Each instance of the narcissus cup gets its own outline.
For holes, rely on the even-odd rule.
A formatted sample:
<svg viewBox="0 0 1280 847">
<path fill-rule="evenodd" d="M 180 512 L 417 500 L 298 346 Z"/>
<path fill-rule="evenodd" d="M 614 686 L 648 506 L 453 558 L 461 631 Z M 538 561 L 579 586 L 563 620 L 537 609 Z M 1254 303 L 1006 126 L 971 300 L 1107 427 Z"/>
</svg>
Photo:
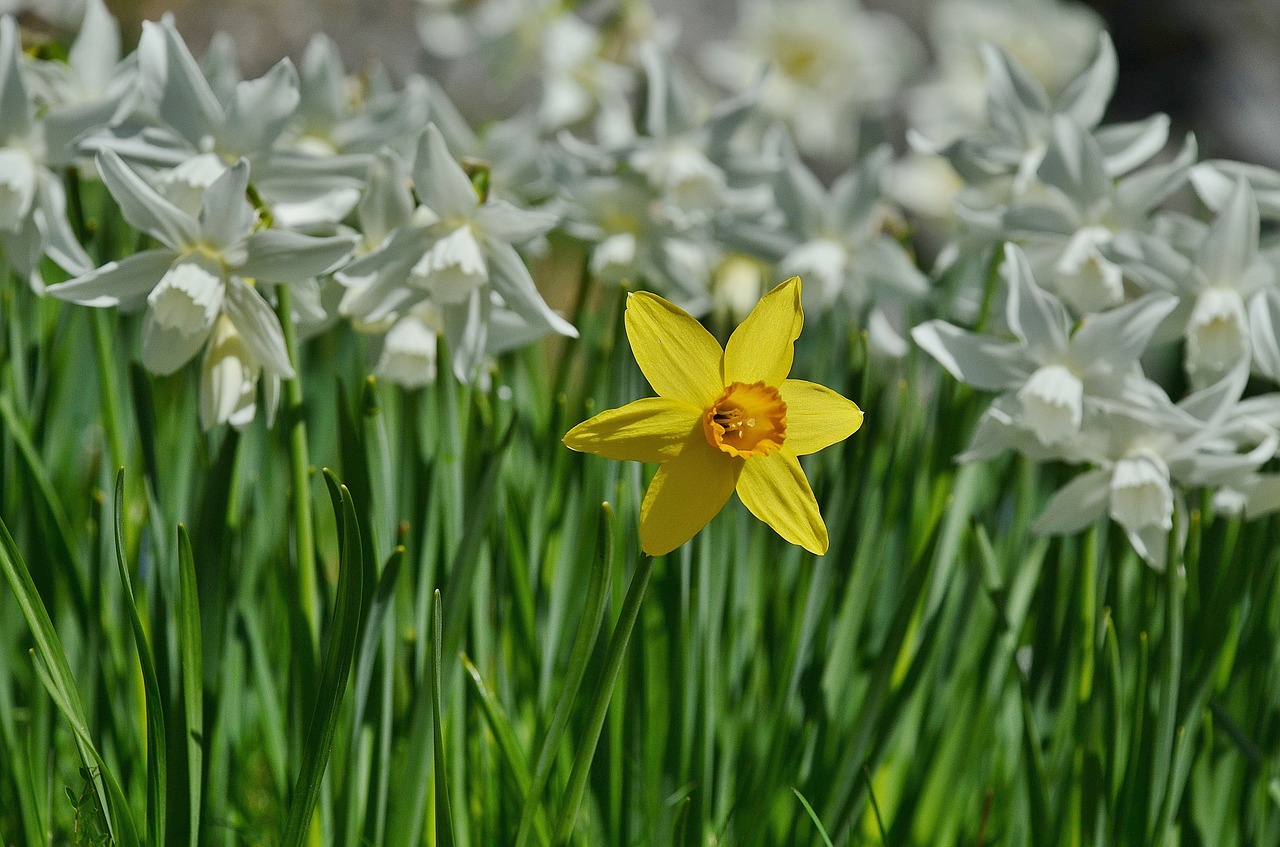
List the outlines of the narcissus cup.
<svg viewBox="0 0 1280 847">
<path fill-rule="evenodd" d="M 800 278 L 791 278 L 766 294 L 732 335 L 724 349 L 698 321 L 661 297 L 643 291 L 629 295 L 624 324 L 637 364 L 657 394 L 599 414 L 571 429 L 563 440 L 569 448 L 614 459 L 661 463 L 642 502 L 640 530 L 641 548 L 651 557 L 668 553 L 690 539 L 718 513 L 735 490 L 748 509 L 787 540 L 821 556 L 828 549 L 828 535 L 816 501 L 798 459 L 845 439 L 859 429 L 864 415 L 855 403 L 817 383 L 788 378 L 793 359 L 793 345 L 803 326 Z"/>
</svg>

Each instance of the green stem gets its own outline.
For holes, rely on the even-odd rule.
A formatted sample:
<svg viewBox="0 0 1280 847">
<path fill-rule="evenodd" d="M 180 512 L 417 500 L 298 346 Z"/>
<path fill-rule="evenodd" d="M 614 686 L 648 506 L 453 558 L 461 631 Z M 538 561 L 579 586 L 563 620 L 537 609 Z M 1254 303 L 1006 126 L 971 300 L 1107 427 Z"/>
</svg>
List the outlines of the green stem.
<svg viewBox="0 0 1280 847">
<path fill-rule="evenodd" d="M 608 647 L 605 666 L 600 678 L 600 683 L 590 706 L 586 727 L 575 756 L 553 844 L 566 845 L 571 837 L 584 792 L 591 764 L 625 654 L 654 566 L 654 557 L 641 556 L 621 608 L 620 616 Z"/>
<path fill-rule="evenodd" d="M 93 309 L 91 317 L 91 322 L 100 387 L 104 426 L 113 469 L 118 470 L 125 466 L 127 456 L 116 375 L 115 359 L 111 335 L 110 315 L 102 309 Z"/>
<path fill-rule="evenodd" d="M 290 363 L 296 374 L 283 382 L 284 418 L 288 443 L 293 493 L 293 513 L 295 529 L 295 564 L 299 599 L 303 615 L 308 624 L 313 649 L 319 646 L 319 632 L 315 580 L 315 541 L 310 488 L 311 471 L 303 402 L 300 361 L 296 331 L 292 317 L 291 291 L 285 285 L 276 288 L 278 314 Z"/>
</svg>

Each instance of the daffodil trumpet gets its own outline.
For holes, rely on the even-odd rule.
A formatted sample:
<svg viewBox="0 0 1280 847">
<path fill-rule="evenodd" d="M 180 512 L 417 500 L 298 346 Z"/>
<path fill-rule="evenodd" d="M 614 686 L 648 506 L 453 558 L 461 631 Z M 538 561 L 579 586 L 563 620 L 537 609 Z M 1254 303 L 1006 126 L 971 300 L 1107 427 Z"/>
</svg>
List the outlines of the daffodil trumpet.
<svg viewBox="0 0 1280 847">
<path fill-rule="evenodd" d="M 722 347 L 696 319 L 657 295 L 641 291 L 628 296 L 624 326 L 638 365 L 657 395 L 600 413 L 570 430 L 563 439 L 569 448 L 614 459 L 660 463 L 641 505 L 640 536 L 642 550 L 650 556 L 666 554 L 690 539 L 718 514 L 735 490 L 750 512 L 792 543 L 820 556 L 829 548 L 828 532 L 798 457 L 833 445 L 857 431 L 864 417 L 857 405 L 829 388 L 790 377 L 794 343 L 802 329 L 801 282 L 794 276 L 765 295 Z"/>
</svg>

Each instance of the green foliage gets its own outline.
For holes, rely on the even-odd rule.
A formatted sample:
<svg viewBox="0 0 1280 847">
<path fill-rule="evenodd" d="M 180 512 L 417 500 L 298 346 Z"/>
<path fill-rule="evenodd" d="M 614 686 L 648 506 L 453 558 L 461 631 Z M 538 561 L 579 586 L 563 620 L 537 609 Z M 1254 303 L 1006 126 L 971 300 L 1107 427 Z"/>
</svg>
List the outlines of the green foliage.
<svg viewBox="0 0 1280 847">
<path fill-rule="evenodd" d="M 834 318 L 809 321 L 793 373 L 834 387 L 864 406 L 866 426 L 850 440 L 805 461 L 833 539 L 822 559 L 787 545 L 734 503 L 686 547 L 654 561 L 640 557 L 635 531 L 647 469 L 569 452 L 559 437 L 587 414 L 646 394 L 620 330 L 622 296 L 571 280 L 547 282 L 584 293 L 580 340 L 508 355 L 483 389 L 442 381 L 413 393 L 372 381 L 362 340 L 341 330 L 298 344 L 302 375 L 277 429 L 200 432 L 192 372 L 159 378 L 127 367 L 141 329 L 134 317 L 100 327 L 88 310 L 44 301 L 9 280 L 0 284 L 0 521 L 0 842 L 7 844 L 415 844 L 1060 845 L 1273 844 L 1280 840 L 1280 548 L 1275 521 L 1242 522 L 1215 514 L 1207 499 L 1191 510 L 1186 561 L 1161 575 L 1142 564 L 1114 528 L 1102 524 L 1075 538 L 1036 537 L 1029 525 L 1065 470 L 1012 459 L 963 468 L 953 465 L 981 403 L 921 361 L 872 365 L 864 337 Z M 316 503 L 317 467 L 325 467 L 334 521 Z"/>
</svg>

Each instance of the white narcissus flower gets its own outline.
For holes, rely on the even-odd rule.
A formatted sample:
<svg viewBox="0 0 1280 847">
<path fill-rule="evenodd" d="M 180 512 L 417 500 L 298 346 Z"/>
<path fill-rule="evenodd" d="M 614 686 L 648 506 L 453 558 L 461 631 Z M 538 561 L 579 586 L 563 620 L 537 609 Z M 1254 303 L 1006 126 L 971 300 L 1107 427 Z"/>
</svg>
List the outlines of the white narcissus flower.
<svg viewBox="0 0 1280 847">
<path fill-rule="evenodd" d="M 43 122 L 39 119 L 28 88 L 18 29 L 13 17 L 0 16 L 0 250 L 10 268 L 37 292 L 44 288 L 38 264 L 45 254 L 70 274 L 84 273 L 93 264 L 73 234 L 66 216 L 66 195 L 61 181 L 48 167 L 48 150 Z"/>
<path fill-rule="evenodd" d="M 1049 144 L 1036 174 L 1041 186 L 1039 198 L 1014 201 L 1000 216 L 1004 237 L 1022 242 L 1042 283 L 1060 296 L 1078 314 L 1100 311 L 1125 303 L 1124 268 L 1111 253 L 1114 240 L 1130 232 L 1147 233 L 1154 210 L 1185 183 L 1198 149 L 1189 136 L 1176 158 L 1116 176 L 1109 168 L 1103 148 L 1093 134 L 1065 115 L 1052 118 Z"/>
<path fill-rule="evenodd" d="M 122 60 L 121 27 L 101 0 L 87 0 L 79 31 L 68 52 L 66 62 L 35 61 L 29 67 L 42 104 L 42 120 L 49 164 L 69 165 L 77 159 L 76 141 L 85 134 L 121 123 L 138 105 L 140 96 L 135 55 Z"/>
<path fill-rule="evenodd" d="M 350 263 L 337 277 L 350 287 L 340 307 L 343 313 L 365 323 L 377 324 L 427 299 L 440 308 L 457 376 L 467 382 L 475 375 L 488 347 L 489 317 L 494 306 L 489 292 L 496 292 L 504 304 L 532 325 L 573 337 L 577 331 L 545 304 L 515 247 L 547 232 L 556 223 L 552 215 L 520 209 L 504 201 L 480 197 L 467 175 L 451 155 L 437 127 L 429 124 L 420 138 L 412 171 L 422 204 L 411 213 L 409 221 L 394 232 L 382 245 Z"/>
<path fill-rule="evenodd" d="M 628 119 L 629 95 L 635 84 L 635 70 L 604 58 L 606 35 L 569 12 L 550 23 L 542 34 L 542 99 L 538 109 L 539 123 L 544 130 L 553 131 L 576 124 L 596 114 L 601 136 L 610 134 L 610 127 Z"/>
<path fill-rule="evenodd" d="M 926 83 L 908 92 L 907 103 L 912 126 L 929 138 L 944 141 L 981 129 L 986 92 L 982 45 L 990 43 L 1013 56 L 1050 95 L 1058 93 L 1089 64 L 1104 26 L 1099 15 L 1081 4 L 1068 4 L 1052 0 L 940 0 L 929 5 L 928 31 L 935 58 L 934 69 Z"/>
<path fill-rule="evenodd" d="M 383 339 L 383 347 L 374 371 L 379 376 L 409 389 L 417 388 L 434 383 L 437 375 L 437 340 L 444 327 L 440 311 L 431 304 L 423 302 L 410 309 L 406 315 L 395 321 Z"/>
<path fill-rule="evenodd" d="M 1036 285 L 1024 252 L 1008 243 L 1001 272 L 1008 286 L 1006 322 L 1016 341 L 974 334 L 937 319 L 915 327 L 912 334 L 917 344 L 936 359 L 957 379 L 978 389 L 1003 393 L 993 411 L 1013 418 L 1032 433 L 1041 445 L 1064 445 L 1079 432 L 1087 411 L 1115 403 L 1143 405 L 1160 390 L 1142 376 L 1138 360 L 1159 323 L 1178 305 L 1175 297 L 1155 292 L 1116 309 L 1086 316 L 1073 332 L 1065 307 L 1055 296 Z M 973 457 L 994 455 L 975 439 Z M 1012 445 L 996 443 L 995 452 Z"/>
<path fill-rule="evenodd" d="M 1115 463 L 1110 480 L 1110 517 L 1128 530 L 1139 532 L 1150 529 L 1167 533 L 1172 529 L 1174 512 L 1173 491 L 1170 484 L 1170 471 L 1163 457 L 1151 448 L 1140 447 L 1130 451 Z"/>
<path fill-rule="evenodd" d="M 1248 375 L 1247 362 L 1239 362 L 1222 380 L 1183 399 L 1176 405 L 1168 400 L 1126 410 L 1113 407 L 1091 419 L 1090 432 L 1080 442 L 1086 446 L 1072 460 L 1095 464 L 1053 495 L 1034 524 L 1037 531 L 1052 534 L 1075 534 L 1105 514 L 1122 527 L 1136 551 L 1154 568 L 1165 568 L 1171 531 L 1177 523 L 1179 546 L 1186 541 L 1187 511 L 1182 492 L 1192 487 L 1225 487 L 1241 492 L 1263 509 L 1270 507 L 1276 490 L 1256 471 L 1275 454 L 1280 434 L 1239 399 Z"/>
<path fill-rule="evenodd" d="M 751 0 L 741 6 L 738 32 L 735 39 L 710 43 L 703 53 L 703 67 L 708 76 L 737 93 L 759 85 L 762 73 L 761 108 L 771 119 L 784 121 L 793 129 L 799 146 L 806 154 L 826 157 L 847 156 L 856 148 L 859 118 L 882 113 L 919 62 L 923 50 L 906 26 L 892 15 L 868 11 L 847 0 L 793 0 L 783 3 L 770 0 Z"/>
<path fill-rule="evenodd" d="M 199 411 L 202 427 L 207 430 L 224 423 L 236 429 L 243 429 L 255 418 L 257 409 L 257 388 L 264 369 L 231 320 L 225 315 L 219 315 L 206 348 L 202 366 Z M 268 372 L 264 385 L 268 427 L 273 422 L 280 395 L 280 375 Z"/>
<path fill-rule="evenodd" d="M 346 216 L 359 200 L 360 177 L 368 164 L 368 157 L 318 156 L 300 151 L 276 147 L 291 125 L 300 103 L 299 77 L 292 63 L 284 58 L 259 79 L 241 80 L 231 60 L 218 53 L 207 77 L 168 17 L 160 22 L 145 22 L 137 51 L 138 85 L 160 122 L 156 126 L 139 116 L 110 131 L 87 136 L 79 145 L 88 150 L 112 149 L 136 166 L 160 170 L 162 179 L 175 184 L 171 190 L 199 195 L 209 173 L 234 165 L 241 157 L 251 161 L 255 186 L 279 225 L 296 228 L 331 226 Z"/>
<path fill-rule="evenodd" d="M 147 307 L 143 326 L 142 361 L 155 374 L 171 374 L 192 359 L 226 318 L 240 340 L 235 342 L 224 327 L 219 343 L 231 358 L 285 379 L 294 376 L 277 316 L 257 288 L 257 283 L 302 284 L 331 268 L 351 252 L 352 240 L 345 237 L 316 238 L 284 230 L 258 230 L 255 211 L 246 199 L 250 164 L 243 160 L 227 170 L 205 190 L 199 211 L 194 215 L 172 203 L 109 150 L 98 155 L 97 166 L 125 221 L 160 242 L 162 247 L 145 250 L 49 288 L 51 296 L 95 307 Z M 243 405 L 229 401 L 227 392 L 209 387 L 207 421 L 230 420 Z M 208 377 L 225 386 L 225 374 L 209 367 Z M 242 342 L 250 357 L 237 355 L 232 347 Z"/>
<path fill-rule="evenodd" d="M 1271 353 L 1276 347 L 1270 292 L 1276 288 L 1277 268 L 1273 257 L 1259 249 L 1260 221 L 1257 203 L 1247 181 L 1239 176 L 1211 226 L 1197 228 L 1185 248 L 1190 258 L 1167 243 L 1167 238 L 1154 234 L 1130 233 L 1113 248 L 1126 274 L 1141 281 L 1145 287 L 1172 292 L 1181 298 L 1180 306 L 1167 318 L 1164 335 L 1170 340 L 1180 336 L 1185 342 L 1183 365 L 1193 389 L 1201 389 L 1218 381 L 1240 361 L 1253 358 L 1254 340 L 1257 336 L 1259 369 L 1264 375 L 1280 374 L 1280 369 L 1272 369 Z"/>
</svg>

